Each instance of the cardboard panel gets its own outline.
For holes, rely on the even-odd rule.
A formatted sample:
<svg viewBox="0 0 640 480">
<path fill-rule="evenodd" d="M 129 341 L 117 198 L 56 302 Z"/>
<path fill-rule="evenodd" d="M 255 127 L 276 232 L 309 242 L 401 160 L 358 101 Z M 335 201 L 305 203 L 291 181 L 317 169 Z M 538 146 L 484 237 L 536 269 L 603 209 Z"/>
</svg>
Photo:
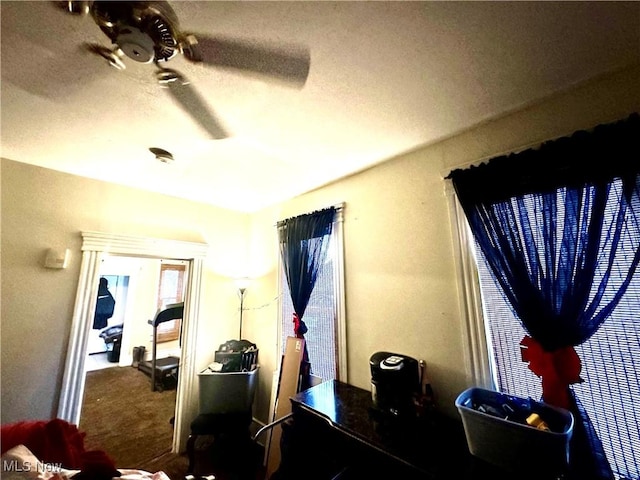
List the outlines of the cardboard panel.
<svg viewBox="0 0 640 480">
<path fill-rule="evenodd" d="M 305 340 L 295 337 L 289 336 L 286 341 L 285 350 L 281 365 L 279 383 L 276 397 L 275 414 L 272 422 L 292 412 L 291 411 L 291 403 L 289 399 L 298 392 L 299 382 L 300 368 L 303 357 Z M 273 428 L 269 444 L 267 465 L 265 478 L 269 478 L 277 469 L 280 463 L 280 441 L 282 432 L 280 424 Z"/>
</svg>

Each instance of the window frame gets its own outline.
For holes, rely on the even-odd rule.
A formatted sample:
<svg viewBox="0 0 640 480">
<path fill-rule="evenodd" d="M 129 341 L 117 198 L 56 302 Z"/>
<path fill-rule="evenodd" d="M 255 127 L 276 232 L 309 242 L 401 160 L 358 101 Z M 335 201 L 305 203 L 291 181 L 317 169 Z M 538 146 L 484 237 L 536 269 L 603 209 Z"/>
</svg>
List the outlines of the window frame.
<svg viewBox="0 0 640 480">
<path fill-rule="evenodd" d="M 188 274 L 188 265 L 184 262 L 161 261 L 159 270 L 158 285 L 157 303 L 156 307 L 158 310 L 166 306 L 161 295 L 163 283 L 163 272 L 170 270 L 175 270 L 181 273 L 178 283 L 176 294 L 175 301 L 168 303 L 175 303 L 182 302 L 184 298 L 184 293 L 186 284 L 185 280 Z M 180 329 L 182 320 L 172 320 L 158 325 L 157 330 L 156 343 L 163 343 L 178 340 L 180 336 Z"/>
<path fill-rule="evenodd" d="M 348 382 L 347 346 L 346 325 L 346 312 L 344 270 L 344 203 L 334 205 L 336 211 L 332 228 L 332 239 L 329 254 L 333 256 L 334 264 L 333 278 L 334 282 L 335 339 L 336 343 L 336 379 L 343 382 Z M 282 342 L 283 328 L 283 322 L 287 319 L 283 319 L 283 299 L 285 294 L 280 287 L 283 281 L 283 268 L 279 242 L 277 255 L 278 261 L 277 273 L 278 291 L 278 312 L 277 341 L 278 351 L 283 352 L 285 346 Z"/>
<path fill-rule="evenodd" d="M 479 278 L 475 254 L 475 250 L 472 245 L 473 239 L 472 234 L 461 205 L 455 194 L 452 184 L 449 180 L 446 184 L 446 193 L 449 200 L 449 208 L 453 235 L 454 257 L 456 265 L 460 314 L 462 321 L 462 342 L 467 384 L 495 390 L 494 372 L 495 370 L 490 353 L 482 303 Z"/>
<path fill-rule="evenodd" d="M 491 335 L 485 320 L 488 316 L 483 308 L 480 282 L 480 273 L 477 265 L 476 250 L 470 226 L 453 189 L 451 182 L 448 182 L 446 190 L 449 202 L 457 276 L 461 315 L 463 320 L 462 337 L 464 349 L 465 365 L 468 375 L 467 379 L 469 384 L 483 387 L 491 390 L 500 391 L 497 382 L 497 371 L 491 345 Z M 626 465 L 629 458 L 626 454 L 621 457 L 608 458 L 615 478 L 625 479 L 614 468 L 614 464 L 619 463 Z M 605 451 L 620 451 L 613 445 L 608 445 Z"/>
</svg>

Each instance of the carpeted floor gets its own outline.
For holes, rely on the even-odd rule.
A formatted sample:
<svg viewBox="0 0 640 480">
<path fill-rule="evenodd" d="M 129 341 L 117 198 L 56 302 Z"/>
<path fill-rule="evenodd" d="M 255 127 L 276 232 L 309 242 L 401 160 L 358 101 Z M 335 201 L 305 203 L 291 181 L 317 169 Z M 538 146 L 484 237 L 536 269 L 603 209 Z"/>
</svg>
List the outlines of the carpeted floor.
<svg viewBox="0 0 640 480">
<path fill-rule="evenodd" d="M 172 480 L 182 480 L 186 472 L 188 462 L 185 455 L 171 454 L 173 431 L 172 419 L 174 415 L 176 395 L 176 390 L 151 391 L 150 377 L 133 367 L 112 367 L 104 369 L 88 372 L 79 428 L 86 433 L 85 442 L 86 448 L 104 450 L 112 457 L 118 468 L 133 468 L 154 472 L 162 469 Z"/>
</svg>

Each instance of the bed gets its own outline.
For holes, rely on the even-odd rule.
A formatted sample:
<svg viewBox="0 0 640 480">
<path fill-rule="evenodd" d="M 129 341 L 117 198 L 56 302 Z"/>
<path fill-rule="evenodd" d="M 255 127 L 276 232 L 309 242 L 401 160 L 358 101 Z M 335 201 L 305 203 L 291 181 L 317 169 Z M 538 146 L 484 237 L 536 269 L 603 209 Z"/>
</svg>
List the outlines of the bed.
<svg viewBox="0 0 640 480">
<path fill-rule="evenodd" d="M 171 480 L 164 472 L 148 472 L 141 470 L 117 468 L 109 454 L 101 450 L 86 450 L 84 444 L 85 434 L 74 425 L 60 419 L 36 421 L 23 421 L 1 426 L 1 450 L 0 477 L 4 480 L 50 479 L 55 480 L 110 480 L 116 478 L 122 480 Z"/>
</svg>

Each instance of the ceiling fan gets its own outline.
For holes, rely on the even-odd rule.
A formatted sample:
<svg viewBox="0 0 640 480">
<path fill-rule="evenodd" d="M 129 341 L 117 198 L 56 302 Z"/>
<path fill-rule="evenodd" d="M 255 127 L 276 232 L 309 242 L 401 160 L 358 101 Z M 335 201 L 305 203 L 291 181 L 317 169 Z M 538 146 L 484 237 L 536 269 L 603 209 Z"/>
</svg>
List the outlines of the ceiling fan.
<svg viewBox="0 0 640 480">
<path fill-rule="evenodd" d="M 189 115 L 215 139 L 221 139 L 230 136 L 217 120 L 197 91 L 181 73 L 165 66 L 174 56 L 181 55 L 190 62 L 216 67 L 223 67 L 280 81 L 293 87 L 302 87 L 308 77 L 310 65 L 310 57 L 307 49 L 281 49 L 259 46 L 248 42 L 226 39 L 198 33 L 190 33 L 181 30 L 177 15 L 167 1 L 68 1 L 55 3 L 58 7 L 73 15 L 90 16 L 100 29 L 111 41 L 111 47 L 89 42 L 85 46 L 89 51 L 106 59 L 110 65 L 119 70 L 126 69 L 125 59 L 143 63 L 153 63 L 157 67 L 156 78 L 160 85 L 166 87 L 171 95 Z"/>
</svg>

